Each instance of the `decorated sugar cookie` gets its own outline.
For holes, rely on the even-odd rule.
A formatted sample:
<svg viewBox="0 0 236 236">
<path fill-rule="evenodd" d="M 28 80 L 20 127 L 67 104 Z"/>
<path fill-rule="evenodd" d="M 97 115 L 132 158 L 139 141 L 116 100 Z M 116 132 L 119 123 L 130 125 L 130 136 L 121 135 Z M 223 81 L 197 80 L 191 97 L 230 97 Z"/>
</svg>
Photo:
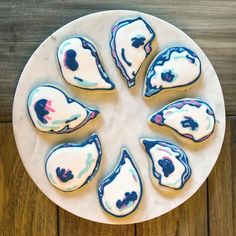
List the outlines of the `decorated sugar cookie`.
<svg viewBox="0 0 236 236">
<path fill-rule="evenodd" d="M 91 181 L 96 174 L 99 168 L 102 153 L 101 149 L 101 145 L 97 134 L 92 134 L 86 141 L 80 144 L 70 143 L 65 143 L 58 146 L 51 151 L 47 159 L 45 167 L 47 176 L 51 184 L 60 190 L 68 192 L 82 187 L 87 183 Z"/>
<path fill-rule="evenodd" d="M 113 83 L 109 78 L 102 65 L 95 46 L 93 42 L 88 39 L 84 37 L 79 36 L 79 37 L 70 38 L 63 42 L 58 49 L 57 55 L 63 77 L 69 83 L 73 85 L 84 89 L 93 90 L 111 90 L 115 87 Z"/>
<path fill-rule="evenodd" d="M 201 62 L 196 53 L 189 49 L 184 47 L 172 47 L 163 51 L 156 56 L 152 62 L 147 72 L 144 87 L 144 96 L 149 97 L 160 92 L 165 89 L 187 86 L 197 81 L 200 76 L 201 72 Z"/>
<path fill-rule="evenodd" d="M 216 121 L 214 113 L 211 107 L 206 103 L 197 99 L 189 98 L 187 99 L 181 99 L 171 103 L 166 106 L 153 114 L 149 119 L 150 122 L 161 126 L 168 126 L 182 136 L 186 138 L 190 139 L 195 142 L 200 142 L 206 139 L 213 133 Z"/>
<path fill-rule="evenodd" d="M 85 106 L 73 99 L 69 97 L 63 92 L 59 89 L 53 86 L 49 85 L 42 85 L 32 90 L 28 97 L 27 106 L 29 115 L 34 126 L 40 130 L 40 131 L 59 134 L 64 133 L 68 133 L 80 128 L 86 124 L 90 120 L 95 118 L 99 113 L 99 111 L 91 109 Z"/>
<path fill-rule="evenodd" d="M 140 17 L 129 19 L 124 19 L 115 24 L 112 29 L 112 34 L 110 44 L 111 50 L 116 64 L 120 71 L 127 81 L 128 87 L 131 87 L 135 85 L 136 76 L 141 66 L 145 59 L 150 53 L 152 49 L 151 44 L 154 38 L 155 38 L 155 34 L 151 27 L 145 20 Z"/>
<path fill-rule="evenodd" d="M 150 165 L 150 176 L 154 186 L 161 190 L 162 190 L 161 186 L 162 186 L 177 190 L 178 189 L 182 189 L 187 181 L 191 175 L 191 168 L 190 168 L 187 156 L 183 150 L 173 144 L 168 143 L 163 141 L 159 141 L 154 139 L 142 139 L 141 141 L 149 157 Z"/>
<path fill-rule="evenodd" d="M 119 162 L 116 167 L 111 174 L 104 178 L 100 183 L 98 189 L 98 194 L 100 203 L 103 209 L 108 213 L 114 216 L 119 217 L 123 217 L 128 215 L 135 211 L 139 204 L 141 200 L 142 194 L 142 184 L 141 179 L 133 161 L 130 154 L 126 149 L 122 149 L 121 154 L 121 158 Z"/>
</svg>

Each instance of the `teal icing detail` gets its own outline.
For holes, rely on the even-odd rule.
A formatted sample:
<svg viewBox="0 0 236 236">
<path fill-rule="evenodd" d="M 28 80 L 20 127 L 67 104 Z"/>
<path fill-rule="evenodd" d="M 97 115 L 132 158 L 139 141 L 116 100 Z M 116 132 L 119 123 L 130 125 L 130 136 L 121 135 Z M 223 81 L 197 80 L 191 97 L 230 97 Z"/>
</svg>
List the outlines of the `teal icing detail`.
<svg viewBox="0 0 236 236">
<path fill-rule="evenodd" d="M 93 155 L 90 153 L 88 153 L 87 156 L 86 163 L 85 167 L 81 170 L 77 177 L 80 178 L 90 169 L 93 162 L 94 162 Z"/>
<path fill-rule="evenodd" d="M 30 96 L 28 98 L 28 106 L 31 106 L 32 104 L 32 97 L 33 97 L 31 93 Z"/>
<path fill-rule="evenodd" d="M 82 80 L 82 81 L 77 79 L 76 76 L 74 79 L 77 81 L 80 86 L 88 87 L 92 87 L 97 85 L 97 83 L 95 82 L 91 82 Z"/>
<path fill-rule="evenodd" d="M 69 191 L 73 190 L 77 188 L 77 185 L 75 185 L 69 188 L 66 188 L 65 191 Z"/>
<path fill-rule="evenodd" d="M 206 129 L 207 131 L 209 129 L 211 125 L 210 119 L 211 118 L 207 117 L 208 123 L 208 125 Z"/>
<path fill-rule="evenodd" d="M 106 200 L 105 203 L 106 207 L 110 210 L 112 210 L 112 209 L 108 202 Z"/>
<path fill-rule="evenodd" d="M 75 114 L 77 115 L 72 115 L 69 119 L 63 120 L 56 120 L 52 121 L 52 124 L 59 124 L 68 123 L 66 121 L 70 120 L 71 121 L 75 119 L 77 119 L 82 116 L 79 114 Z"/>
<path fill-rule="evenodd" d="M 130 201 L 127 207 L 132 207 L 134 205 L 134 201 Z"/>
<path fill-rule="evenodd" d="M 137 182 L 137 178 L 136 174 L 132 168 L 129 169 L 129 170 L 133 177 L 135 181 L 136 182 Z"/>
<path fill-rule="evenodd" d="M 48 176 L 50 180 L 53 184 L 56 184 L 55 180 L 53 178 L 51 173 L 49 173 Z"/>
<path fill-rule="evenodd" d="M 182 55 L 177 55 L 172 58 L 175 60 L 183 58 L 186 59 L 186 56 Z"/>
<path fill-rule="evenodd" d="M 39 89 L 36 89 L 29 95 L 28 100 L 28 105 L 31 106 L 32 105 L 32 101 L 33 95 L 34 93 L 38 92 Z"/>
<path fill-rule="evenodd" d="M 60 50 L 60 54 L 62 54 L 65 47 L 71 44 L 70 42 L 66 42 L 61 46 Z"/>
</svg>

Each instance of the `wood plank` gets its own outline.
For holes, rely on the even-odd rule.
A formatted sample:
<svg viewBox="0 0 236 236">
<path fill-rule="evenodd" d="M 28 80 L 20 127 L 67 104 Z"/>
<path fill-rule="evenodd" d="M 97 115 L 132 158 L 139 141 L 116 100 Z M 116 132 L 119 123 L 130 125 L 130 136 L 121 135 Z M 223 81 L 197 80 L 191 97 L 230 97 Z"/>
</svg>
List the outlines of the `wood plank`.
<svg viewBox="0 0 236 236">
<path fill-rule="evenodd" d="M 172 0 L 162 0 L 157 2 L 153 0 L 146 1 L 138 0 L 131 2 L 127 0 L 107 1 L 102 1 L 98 0 L 92 1 L 83 0 L 79 1 L 64 1 L 56 0 L 41 2 L 16 0 L 18 1 L 1 1 L 0 14 L 2 20 L 0 22 L 0 39 L 3 41 L 42 41 L 59 27 L 77 18 L 87 14 L 99 11 L 115 9 L 127 9 L 140 11 L 155 15 L 174 24 L 185 31 L 190 32 L 190 36 L 194 38 L 198 36 L 206 38 L 208 37 L 215 38 L 219 37 L 224 40 L 227 39 L 234 41 L 232 37 L 235 33 L 236 25 L 229 22 L 235 22 L 236 17 L 235 12 L 236 2 L 232 0 L 227 2 L 221 1 L 198 1 L 198 5 L 193 1 L 184 0 L 180 2 Z"/>
<path fill-rule="evenodd" d="M 188 236 L 186 235 L 196 236 L 200 235 L 203 236 L 208 235 L 207 218 L 207 188 L 205 182 L 200 189 L 188 200 L 183 204 L 174 210 L 162 216 L 146 222 L 137 224 L 136 227 L 137 236 L 141 236 L 143 235 L 148 236 L 152 236 L 156 235 L 161 236 Z"/>
<path fill-rule="evenodd" d="M 218 236 L 224 235 L 231 236 L 236 235 L 235 226 L 235 201 L 236 173 L 235 169 L 236 165 L 236 145 L 236 117 L 227 119 L 227 127 L 226 131 L 224 144 L 221 151 L 221 154 L 211 174 L 208 179 L 208 187 L 209 209 L 209 225 L 210 235 Z"/>
<path fill-rule="evenodd" d="M 57 235 L 57 207 L 43 195 L 29 177 L 24 168 L 17 152 L 14 140 L 11 123 L 0 123 L 0 235 L 41 235 Z"/>
<path fill-rule="evenodd" d="M 22 71 L 27 61 L 39 44 L 40 43 L 24 43 L 20 42 L 2 43 L 0 41 L 0 72 L 1 70 L 0 77 L 0 121 L 11 121 L 12 117 L 11 113 L 12 111 L 12 107 L 16 86 Z"/>
<path fill-rule="evenodd" d="M 135 234 L 135 230 L 134 225 L 111 225 L 98 223 L 86 220 L 73 215 L 70 213 L 60 208 L 59 213 L 59 235 L 66 235 L 75 236 L 73 235 L 86 236 L 94 235 L 99 236 L 119 236 L 123 235 L 130 236 L 134 236 Z"/>
</svg>

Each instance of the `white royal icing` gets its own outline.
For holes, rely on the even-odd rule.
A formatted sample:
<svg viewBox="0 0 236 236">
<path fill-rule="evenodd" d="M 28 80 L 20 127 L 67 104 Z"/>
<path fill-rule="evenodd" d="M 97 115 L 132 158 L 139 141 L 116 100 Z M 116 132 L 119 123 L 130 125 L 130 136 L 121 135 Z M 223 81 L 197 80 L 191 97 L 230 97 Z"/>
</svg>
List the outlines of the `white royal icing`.
<svg viewBox="0 0 236 236">
<path fill-rule="evenodd" d="M 121 158 L 118 164 L 113 173 L 108 176 L 100 182 L 98 189 L 99 199 L 101 204 L 105 211 L 114 216 L 121 217 L 125 216 L 133 212 L 138 206 L 141 199 L 142 193 L 142 186 L 141 179 L 133 162 L 130 155 L 125 148 L 123 149 Z"/>
<path fill-rule="evenodd" d="M 93 133 L 88 140 L 81 144 L 74 144 L 68 143 L 60 145 L 52 150 L 52 152 L 50 153 L 46 162 L 46 173 L 48 178 L 52 185 L 59 189 L 63 191 L 72 191 L 81 187 L 85 184 L 91 181 L 95 174 L 96 174 L 99 167 L 101 156 L 101 148 L 99 140 L 97 135 Z"/>
<path fill-rule="evenodd" d="M 70 132 L 82 126 L 86 123 L 91 119 L 95 118 L 99 111 L 89 109 L 73 99 L 68 97 L 60 90 L 55 87 L 48 85 L 44 85 L 36 88 L 31 92 L 28 98 L 27 104 L 30 117 L 35 127 L 42 131 L 46 132 L 50 132 L 61 133 Z"/>
<path fill-rule="evenodd" d="M 195 99 L 181 99 L 170 104 L 166 106 L 160 110 L 150 117 L 151 122 L 161 125 L 165 125 L 173 129 L 183 136 L 191 139 L 197 142 L 202 141 L 211 135 L 214 129 L 215 123 L 215 117 L 213 112 L 209 105 L 199 100 Z M 189 123 L 192 119 L 194 124 Z M 184 105 L 180 108 L 179 106 L 180 104 Z M 193 105 L 197 103 L 197 106 Z"/>
<path fill-rule="evenodd" d="M 116 64 L 121 71 L 122 74 L 126 77 L 127 81 L 129 87 L 135 85 L 135 78 L 137 73 L 145 59 L 149 54 L 152 50 L 150 45 L 155 36 L 155 34 L 149 25 L 140 17 L 133 19 L 126 19 L 119 22 L 113 27 L 112 32 L 112 38 L 110 43 L 112 51 L 112 54 L 116 61 Z M 140 45 L 137 40 L 141 40 Z"/>
<path fill-rule="evenodd" d="M 199 77 L 201 72 L 201 63 L 199 59 L 195 53 L 189 49 L 181 47 L 172 47 L 174 48 L 169 48 L 165 50 L 156 56 L 150 66 L 147 73 L 146 78 L 144 90 L 144 95 L 149 97 L 157 93 L 162 90 L 176 87 L 180 87 L 191 84 L 196 81 Z"/>
<path fill-rule="evenodd" d="M 114 84 L 109 80 L 108 76 L 104 70 L 99 58 L 97 52 L 95 45 L 91 41 L 86 38 L 79 36 L 81 37 L 76 37 L 68 39 L 61 44 L 59 48 L 57 53 L 60 66 L 62 74 L 65 80 L 71 84 L 77 86 L 81 88 L 95 90 L 99 89 L 110 90 L 114 88 Z"/>
<path fill-rule="evenodd" d="M 150 139 L 142 139 L 141 142 L 144 146 L 150 158 L 150 173 L 151 179 L 153 183 L 156 187 L 164 186 L 175 189 L 181 189 L 189 178 L 191 174 L 191 169 L 188 163 L 188 159 L 185 153 L 181 149 L 176 146 L 172 144 L 161 141 Z"/>
</svg>

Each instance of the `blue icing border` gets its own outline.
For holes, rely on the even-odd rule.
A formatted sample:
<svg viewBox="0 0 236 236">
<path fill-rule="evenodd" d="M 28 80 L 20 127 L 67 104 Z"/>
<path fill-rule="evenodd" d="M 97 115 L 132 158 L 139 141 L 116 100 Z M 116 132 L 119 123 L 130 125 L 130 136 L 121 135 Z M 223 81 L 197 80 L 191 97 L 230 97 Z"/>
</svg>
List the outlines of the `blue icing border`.
<svg viewBox="0 0 236 236">
<path fill-rule="evenodd" d="M 68 103 L 69 104 L 73 102 L 75 102 L 82 106 L 87 112 L 87 115 L 84 121 L 77 126 L 71 129 L 70 130 L 69 125 L 67 125 L 62 129 L 59 131 L 52 131 L 54 130 L 44 131 L 40 130 L 42 132 L 55 134 L 59 134 L 70 133 L 84 126 L 90 120 L 90 114 L 94 112 L 95 114 L 94 118 L 91 119 L 97 118 L 96 117 L 100 112 L 97 110 L 89 108 L 72 98 L 68 96 L 60 89 L 51 85 L 46 84 L 37 87 L 30 92 L 27 99 L 27 111 L 31 121 L 34 127 L 38 129 L 33 120 L 30 114 L 29 109 L 29 102 L 31 105 L 31 97 L 33 93 L 33 92 L 37 92 L 37 89 L 41 87 L 49 87 L 57 90 L 64 94 L 65 97 Z"/>
<path fill-rule="evenodd" d="M 188 99 L 181 99 L 173 102 L 165 106 L 164 107 L 153 114 L 151 116 L 149 119 L 151 123 L 161 126 L 165 126 L 173 130 L 181 136 L 185 138 L 191 139 L 193 142 L 198 143 L 203 141 L 210 137 L 214 131 L 216 122 L 216 118 L 213 110 L 208 103 L 205 102 L 198 99 L 192 98 Z M 165 121 L 163 114 L 164 111 L 171 108 L 172 107 L 176 107 L 177 109 L 181 109 L 182 107 L 187 104 L 191 106 L 199 107 L 201 107 L 193 103 L 195 102 L 201 104 L 201 105 L 204 104 L 208 107 L 207 112 L 210 116 L 213 116 L 214 122 L 214 126 L 212 132 L 202 138 L 198 140 L 195 140 L 193 136 L 189 134 L 186 134 L 184 135 L 179 132 L 175 129 L 164 123 Z M 158 115 L 159 115 L 162 117 L 162 121 L 160 123 L 156 123 L 155 121 L 155 117 Z M 181 107 L 180 108 L 175 105 L 179 103 L 183 103 L 183 106 Z"/>
<path fill-rule="evenodd" d="M 111 174 L 106 177 L 99 183 L 98 188 L 98 195 L 100 204 L 104 210 L 105 211 L 111 215 L 112 215 L 119 218 L 124 217 L 134 212 L 138 207 L 142 198 L 143 191 L 143 187 L 141 178 L 139 173 L 132 159 L 130 154 L 126 148 L 123 148 L 121 152 L 121 157 L 117 165 Z M 137 174 L 139 180 L 140 186 L 140 196 L 138 200 L 137 204 L 134 209 L 130 212 L 126 214 L 122 215 L 116 215 L 108 211 L 104 206 L 102 202 L 102 198 L 104 193 L 104 189 L 106 185 L 110 184 L 120 172 L 122 165 L 126 164 L 125 163 L 125 158 L 127 158 L 129 159 Z"/>
<path fill-rule="evenodd" d="M 201 72 L 201 61 L 195 52 L 185 47 L 170 47 L 159 53 L 155 59 L 151 62 L 150 66 L 147 71 L 145 80 L 146 90 L 144 96 L 146 97 L 150 97 L 153 95 L 158 93 L 163 90 L 168 89 L 182 87 L 187 86 L 194 83 L 200 78 Z M 151 83 L 151 79 L 153 75 L 155 73 L 154 69 L 156 65 L 162 66 L 167 61 L 169 61 L 172 53 L 175 52 L 181 53 L 183 52 L 186 51 L 193 57 L 198 59 L 200 63 L 200 67 L 199 74 L 193 81 L 189 83 L 184 85 L 180 85 L 168 88 L 162 88 L 162 86 L 158 88 L 152 86 Z"/>
<path fill-rule="evenodd" d="M 64 192 L 70 192 L 81 188 L 86 184 L 90 182 L 95 176 L 97 173 L 100 166 L 100 164 L 102 156 L 102 149 L 100 141 L 98 136 L 96 133 L 92 133 L 89 138 L 79 144 L 71 143 L 65 143 L 57 146 L 53 149 L 50 152 L 45 163 L 45 172 L 48 179 L 51 184 L 56 188 Z M 50 177 L 48 174 L 46 169 L 47 163 L 50 157 L 53 153 L 59 149 L 64 148 L 71 147 L 80 148 L 93 143 L 95 143 L 96 146 L 98 151 L 98 158 L 94 169 L 91 175 L 87 177 L 87 178 L 83 184 L 78 188 L 66 191 L 56 187 L 56 186 L 51 183 Z"/>
<path fill-rule="evenodd" d="M 180 148 L 173 144 L 167 142 L 155 140 L 147 139 L 142 139 L 142 141 L 141 141 L 144 146 L 146 152 L 151 160 L 152 164 L 152 173 L 155 178 L 158 179 L 159 184 L 162 186 L 169 187 L 167 188 L 178 190 L 183 188 L 186 182 L 187 182 L 191 175 L 192 171 L 188 161 L 188 158 L 184 151 Z M 158 144 L 164 147 L 168 147 L 171 148 L 172 151 L 176 153 L 179 153 L 179 156 L 175 157 L 184 165 L 185 169 L 185 171 L 183 175 L 181 177 L 181 186 L 178 188 L 172 188 L 168 186 L 161 184 L 161 174 L 156 171 L 154 163 L 153 158 L 150 152 L 150 149 L 156 145 L 157 144 Z"/>
<path fill-rule="evenodd" d="M 126 78 L 128 86 L 129 87 L 131 87 L 135 85 L 135 81 L 136 75 L 134 75 L 134 78 L 130 78 L 127 73 L 124 67 L 120 61 L 117 56 L 116 49 L 115 37 L 117 32 L 120 28 L 132 23 L 138 20 L 142 20 L 146 26 L 149 31 L 152 35 L 151 39 L 145 44 L 144 49 L 148 44 L 150 47 L 150 51 L 148 52 L 147 53 L 145 49 L 146 57 L 151 53 L 152 49 L 151 44 L 154 39 L 156 36 L 155 32 L 153 30 L 149 24 L 141 17 L 137 17 L 130 19 L 126 19 L 118 21 L 112 28 L 111 35 L 110 43 L 109 43 L 112 54 L 112 56 L 115 60 L 115 63 L 117 67 L 120 71 L 122 75 Z M 140 68 L 143 63 L 142 63 L 136 74 L 138 74 Z M 113 54 L 114 51 L 115 57 Z M 118 28 L 115 30 L 113 29 Z"/>
<path fill-rule="evenodd" d="M 76 37 L 72 37 L 65 40 L 61 43 L 57 50 L 57 60 L 59 65 L 60 71 L 64 79 L 67 81 L 63 75 L 61 65 L 58 57 L 58 53 L 62 54 L 59 51 L 60 46 L 66 41 L 72 39 L 76 38 L 81 40 L 83 48 L 88 49 L 90 50 L 93 57 L 95 57 L 96 64 L 99 72 L 101 76 L 104 81 L 111 85 L 111 88 L 86 88 L 74 85 L 72 86 L 78 87 L 82 89 L 89 90 L 112 90 L 115 88 L 115 84 L 109 78 L 103 67 L 100 59 L 98 55 L 97 51 L 95 47 L 91 42 L 87 41 L 84 37 L 80 36 L 74 36 Z M 74 79 L 76 79 L 75 77 Z"/>
</svg>

